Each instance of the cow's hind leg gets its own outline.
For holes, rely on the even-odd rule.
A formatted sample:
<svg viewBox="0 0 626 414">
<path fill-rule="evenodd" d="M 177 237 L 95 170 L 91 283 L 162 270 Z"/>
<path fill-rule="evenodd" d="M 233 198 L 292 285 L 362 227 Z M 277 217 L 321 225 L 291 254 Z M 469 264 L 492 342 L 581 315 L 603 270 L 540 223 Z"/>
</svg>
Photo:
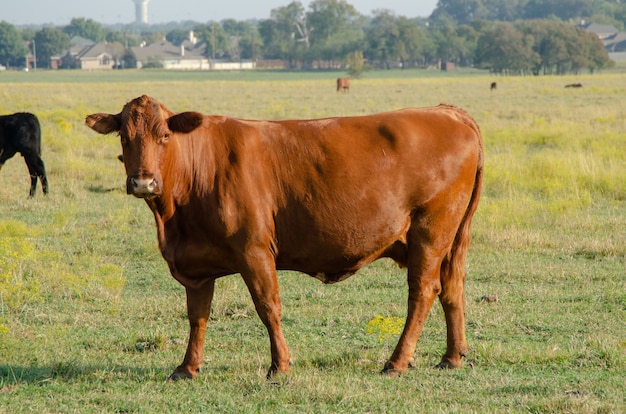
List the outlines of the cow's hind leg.
<svg viewBox="0 0 626 414">
<path fill-rule="evenodd" d="M 441 278 L 442 282 L 442 291 L 440 295 L 440 299 L 445 315 L 447 331 L 447 347 L 446 352 L 438 366 L 440 368 L 455 368 L 460 366 L 462 359 L 467 354 L 467 348 L 465 332 L 465 319 L 464 282 L 465 278 L 464 269 L 456 269 L 456 272 L 450 268 L 447 259 L 442 266 Z"/>
<path fill-rule="evenodd" d="M 194 289 L 186 288 L 188 317 L 190 326 L 190 331 L 188 344 L 186 353 L 182 364 L 176 368 L 169 378 L 170 380 L 193 379 L 201 367 L 203 359 L 204 345 L 206 328 L 214 292 L 214 280 L 209 280 L 200 288 Z"/>
<path fill-rule="evenodd" d="M 249 254 L 249 268 L 246 272 L 242 272 L 242 276 L 251 294 L 258 315 L 268 331 L 271 348 L 271 363 L 267 375 L 268 380 L 277 373 L 288 373 L 290 369 L 290 355 L 282 329 L 281 317 L 283 312 L 279 293 L 279 289 L 275 265 L 270 253 L 259 252 L 255 254 Z"/>
<path fill-rule="evenodd" d="M 398 343 L 391 357 L 384 366 L 383 373 L 392 376 L 399 375 L 407 370 L 426 319 L 434 301 L 441 291 L 440 274 L 440 269 L 443 253 L 442 249 L 436 249 L 420 241 L 419 235 L 414 235 L 413 242 L 409 241 L 409 252 L 407 265 L 408 269 L 408 284 L 409 288 L 407 317 L 403 331 Z"/>
<path fill-rule="evenodd" d="M 31 179 L 30 196 L 33 197 L 36 192 L 37 179 L 39 178 L 41 180 L 43 193 L 48 195 L 48 184 L 46 172 L 44 163 L 41 157 L 37 154 L 23 154 L 26 163 L 30 174 Z"/>
</svg>

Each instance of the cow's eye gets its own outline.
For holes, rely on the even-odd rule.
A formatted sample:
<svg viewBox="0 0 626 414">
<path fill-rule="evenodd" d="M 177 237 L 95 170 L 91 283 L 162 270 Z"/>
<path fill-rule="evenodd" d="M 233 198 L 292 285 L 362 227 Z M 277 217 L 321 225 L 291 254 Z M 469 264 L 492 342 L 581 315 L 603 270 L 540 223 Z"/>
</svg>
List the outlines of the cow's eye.
<svg viewBox="0 0 626 414">
<path fill-rule="evenodd" d="M 169 133 L 165 133 L 163 137 L 162 137 L 157 141 L 160 143 L 164 143 L 168 142 L 168 141 L 170 137 L 170 133 L 168 132 Z"/>
</svg>

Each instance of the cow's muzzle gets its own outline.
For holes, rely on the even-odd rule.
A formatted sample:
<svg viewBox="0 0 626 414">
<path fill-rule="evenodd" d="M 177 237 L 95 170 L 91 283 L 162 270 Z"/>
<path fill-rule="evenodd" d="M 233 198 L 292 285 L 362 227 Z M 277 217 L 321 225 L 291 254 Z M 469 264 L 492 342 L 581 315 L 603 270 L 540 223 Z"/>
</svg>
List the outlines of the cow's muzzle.
<svg viewBox="0 0 626 414">
<path fill-rule="evenodd" d="M 137 176 L 129 177 L 127 181 L 127 194 L 131 194 L 139 198 L 147 198 L 156 196 L 160 195 L 161 191 L 161 187 L 157 179 L 152 175 L 146 175 L 142 176 Z"/>
</svg>

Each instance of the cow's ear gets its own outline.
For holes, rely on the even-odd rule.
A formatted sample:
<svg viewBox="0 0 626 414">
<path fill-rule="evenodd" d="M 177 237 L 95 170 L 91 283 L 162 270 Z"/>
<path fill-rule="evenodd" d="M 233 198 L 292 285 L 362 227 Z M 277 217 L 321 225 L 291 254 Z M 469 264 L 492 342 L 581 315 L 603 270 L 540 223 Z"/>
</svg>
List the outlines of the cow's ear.
<svg viewBox="0 0 626 414">
<path fill-rule="evenodd" d="M 112 132 L 119 131 L 121 126 L 121 113 L 116 115 L 103 113 L 95 113 L 87 116 L 85 120 L 85 124 L 92 129 L 97 132 L 101 134 L 108 134 Z"/>
<path fill-rule="evenodd" d="M 201 125 L 204 118 L 204 116 L 197 112 L 185 112 L 174 115 L 168 119 L 168 126 L 171 131 L 177 132 L 188 133 L 194 130 Z"/>
</svg>

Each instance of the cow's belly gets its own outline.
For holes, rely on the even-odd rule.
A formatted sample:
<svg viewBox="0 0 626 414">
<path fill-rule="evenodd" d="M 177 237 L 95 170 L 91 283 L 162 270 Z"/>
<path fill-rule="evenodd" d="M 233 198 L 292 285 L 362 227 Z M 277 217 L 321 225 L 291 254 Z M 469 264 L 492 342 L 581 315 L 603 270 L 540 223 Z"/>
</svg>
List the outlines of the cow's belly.
<svg viewBox="0 0 626 414">
<path fill-rule="evenodd" d="M 364 266 L 381 257 L 391 257 L 403 265 L 406 261 L 406 236 L 410 223 L 409 217 L 400 215 L 396 218 L 383 221 L 357 222 L 345 222 L 329 227 L 304 226 L 300 229 L 293 228 L 285 240 L 278 240 L 278 246 L 277 269 L 294 270 L 306 273 L 326 283 L 335 283 L 348 277 Z"/>
<path fill-rule="evenodd" d="M 339 282 L 379 257 L 391 257 L 401 263 L 405 261 L 406 249 L 406 236 L 410 223 L 409 213 L 379 210 L 377 214 L 368 220 L 340 219 L 319 221 L 313 220 L 276 220 L 275 236 L 249 234 L 242 239 L 242 234 L 225 238 L 209 230 L 201 231 L 204 226 L 197 226 L 192 229 L 170 221 L 164 228 L 166 242 L 162 252 L 173 276 L 184 285 L 190 287 L 212 278 L 238 273 L 248 267 L 243 239 L 272 240 L 277 244 L 266 246 L 269 259 L 275 261 L 276 269 L 300 271 L 315 277 L 326 283 Z"/>
<path fill-rule="evenodd" d="M 168 264 L 172 276 L 185 286 L 190 287 L 197 286 L 206 280 L 240 272 L 236 264 L 240 262 L 230 250 L 226 246 L 212 243 L 205 240 L 201 241 L 188 238 L 178 240 L 174 243 L 168 243 L 167 248 L 162 251 L 162 255 Z"/>
</svg>

